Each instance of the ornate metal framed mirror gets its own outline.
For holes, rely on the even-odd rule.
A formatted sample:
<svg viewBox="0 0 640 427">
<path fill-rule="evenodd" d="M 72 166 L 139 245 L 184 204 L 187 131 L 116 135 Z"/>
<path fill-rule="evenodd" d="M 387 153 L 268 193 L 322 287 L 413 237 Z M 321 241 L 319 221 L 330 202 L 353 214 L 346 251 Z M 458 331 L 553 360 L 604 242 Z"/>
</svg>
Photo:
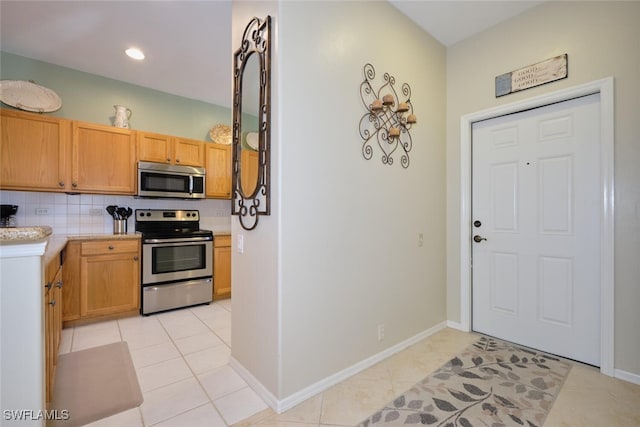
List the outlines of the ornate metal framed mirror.
<svg viewBox="0 0 640 427">
<path fill-rule="evenodd" d="M 233 114 L 232 215 L 238 215 L 241 226 L 248 231 L 257 227 L 259 215 L 270 215 L 270 117 L 271 35 L 271 17 L 267 16 L 264 21 L 254 16 L 245 29 L 240 47 L 234 54 L 233 105 Z"/>
</svg>

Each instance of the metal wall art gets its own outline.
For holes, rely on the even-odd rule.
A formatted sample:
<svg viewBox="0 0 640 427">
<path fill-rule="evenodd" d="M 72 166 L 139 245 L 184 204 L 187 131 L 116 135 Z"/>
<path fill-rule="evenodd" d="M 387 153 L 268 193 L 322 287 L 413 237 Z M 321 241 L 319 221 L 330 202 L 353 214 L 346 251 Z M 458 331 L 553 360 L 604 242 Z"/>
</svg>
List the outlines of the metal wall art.
<svg viewBox="0 0 640 427">
<path fill-rule="evenodd" d="M 406 82 L 401 85 L 401 99 L 395 89 L 395 78 L 387 73 L 383 75 L 384 83 L 378 90 L 374 89 L 373 82 L 375 75 L 375 68 L 370 64 L 366 64 L 363 68 L 365 79 L 360 86 L 360 93 L 363 105 L 368 112 L 360 119 L 359 128 L 360 135 L 364 142 L 361 149 L 365 159 L 370 160 L 373 156 L 373 142 L 377 143 L 382 153 L 381 159 L 383 164 L 392 165 L 394 161 L 392 156 L 399 146 L 403 152 L 400 161 L 403 168 L 408 168 L 410 162 L 409 153 L 412 148 L 412 140 L 410 132 L 411 126 L 417 122 L 410 99 L 411 95 L 411 88 Z"/>
<path fill-rule="evenodd" d="M 244 30 L 241 46 L 234 52 L 233 103 L 233 116 L 232 207 L 232 215 L 238 215 L 241 226 L 247 230 L 255 229 L 260 215 L 270 215 L 270 134 L 271 54 L 271 17 L 267 16 L 264 20 L 254 17 Z M 243 143 L 243 135 L 257 135 L 257 144 Z"/>
</svg>

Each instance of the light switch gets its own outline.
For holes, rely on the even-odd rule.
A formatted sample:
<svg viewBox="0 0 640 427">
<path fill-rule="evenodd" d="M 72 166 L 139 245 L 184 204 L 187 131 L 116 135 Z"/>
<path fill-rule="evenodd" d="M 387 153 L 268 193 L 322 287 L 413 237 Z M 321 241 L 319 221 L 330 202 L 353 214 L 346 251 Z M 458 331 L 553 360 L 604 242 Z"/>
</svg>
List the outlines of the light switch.
<svg viewBox="0 0 640 427">
<path fill-rule="evenodd" d="M 237 245 L 236 245 L 238 254 L 239 253 L 243 253 L 244 251 L 244 243 L 243 234 L 239 234 L 236 236 L 237 240 Z"/>
</svg>

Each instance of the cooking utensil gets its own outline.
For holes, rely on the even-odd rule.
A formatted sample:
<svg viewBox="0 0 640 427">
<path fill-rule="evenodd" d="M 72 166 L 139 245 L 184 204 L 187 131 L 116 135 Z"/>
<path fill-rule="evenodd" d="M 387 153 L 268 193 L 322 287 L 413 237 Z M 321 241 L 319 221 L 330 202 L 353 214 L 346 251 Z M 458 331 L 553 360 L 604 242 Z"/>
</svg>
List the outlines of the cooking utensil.
<svg viewBox="0 0 640 427">
<path fill-rule="evenodd" d="M 114 205 L 110 205 L 106 207 L 106 209 L 110 216 L 112 216 L 113 219 L 117 219 L 115 215 L 115 213 L 117 208 L 118 207 Z"/>
<path fill-rule="evenodd" d="M 124 214 L 126 214 L 126 209 L 122 207 L 118 207 L 116 211 L 118 216 L 118 219 L 124 219 Z"/>
<path fill-rule="evenodd" d="M 133 212 L 132 208 L 128 207 L 127 210 L 127 218 L 129 218 L 133 213 Z"/>
</svg>

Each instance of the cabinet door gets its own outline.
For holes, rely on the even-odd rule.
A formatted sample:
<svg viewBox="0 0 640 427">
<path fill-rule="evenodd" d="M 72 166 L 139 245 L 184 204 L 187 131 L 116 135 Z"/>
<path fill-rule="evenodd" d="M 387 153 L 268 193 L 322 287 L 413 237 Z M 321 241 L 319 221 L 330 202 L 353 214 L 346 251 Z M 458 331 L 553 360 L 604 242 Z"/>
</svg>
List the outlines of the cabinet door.
<svg viewBox="0 0 640 427">
<path fill-rule="evenodd" d="M 62 272 L 62 268 L 59 268 L 52 285 L 53 296 L 55 303 L 53 306 L 53 323 L 52 327 L 53 337 L 52 341 L 53 343 L 53 358 L 54 366 L 57 366 L 58 352 L 61 339 L 62 325 L 62 308 L 63 304 L 62 297 L 62 289 L 63 285 Z"/>
<path fill-rule="evenodd" d="M 206 170 L 206 196 L 210 198 L 218 198 L 231 199 L 231 194 L 232 178 L 231 145 L 225 145 L 210 143 L 205 144 Z"/>
<path fill-rule="evenodd" d="M 247 195 L 251 195 L 256 189 L 258 182 L 258 152 L 256 151 L 243 149 L 241 152 L 240 175 L 240 184 L 243 192 Z"/>
<path fill-rule="evenodd" d="M 173 138 L 174 143 L 173 146 L 174 148 L 173 163 L 180 165 L 203 167 L 205 162 L 204 149 L 204 142 L 202 141 L 183 138 Z"/>
<path fill-rule="evenodd" d="M 139 308 L 139 296 L 140 292 L 139 277 L 140 272 L 137 252 L 109 255 L 83 256 L 81 262 L 81 316 L 92 316 L 119 313 Z"/>
<path fill-rule="evenodd" d="M 62 293 L 62 317 L 63 321 L 70 321 L 80 319 L 80 292 L 81 288 L 80 281 L 80 253 L 81 243 L 78 241 L 70 241 L 66 247 L 66 255 L 65 262 L 63 266 L 63 276 L 64 290 Z"/>
<path fill-rule="evenodd" d="M 73 122 L 72 173 L 72 191 L 101 193 L 108 194 L 122 194 L 133 195 L 135 191 L 136 157 L 134 132 L 127 129 L 77 122 Z"/>
<path fill-rule="evenodd" d="M 214 283 L 214 287 L 213 296 L 214 300 L 230 297 L 231 293 L 231 240 L 230 236 L 216 236 L 214 239 L 214 259 L 213 263 L 214 271 L 213 275 Z"/>
<path fill-rule="evenodd" d="M 31 113 L 16 112 L 2 109 L 0 113 L 1 117 L 0 174 L 0 185 L 2 189 L 57 191 L 64 191 L 69 183 L 68 177 L 67 158 L 68 143 L 70 135 L 70 121 Z"/>
<path fill-rule="evenodd" d="M 45 337 L 45 392 L 46 402 L 51 402 L 51 396 L 54 364 L 53 357 L 53 308 L 51 303 L 54 299 L 53 294 L 53 289 L 45 287 L 44 302 L 45 330 L 44 329 Z"/>
<path fill-rule="evenodd" d="M 62 325 L 61 311 L 62 305 L 61 297 L 62 277 L 62 270 L 59 264 L 56 272 L 55 265 L 53 270 L 55 273 L 52 278 L 49 273 L 52 269 L 47 266 L 46 277 L 46 283 L 44 289 L 44 307 L 45 327 L 44 331 L 45 335 L 45 380 L 46 402 L 51 401 L 60 342 Z"/>
<path fill-rule="evenodd" d="M 171 137 L 166 135 L 144 132 L 137 132 L 137 138 L 138 160 L 143 161 L 147 161 L 161 163 L 171 163 Z"/>
</svg>

